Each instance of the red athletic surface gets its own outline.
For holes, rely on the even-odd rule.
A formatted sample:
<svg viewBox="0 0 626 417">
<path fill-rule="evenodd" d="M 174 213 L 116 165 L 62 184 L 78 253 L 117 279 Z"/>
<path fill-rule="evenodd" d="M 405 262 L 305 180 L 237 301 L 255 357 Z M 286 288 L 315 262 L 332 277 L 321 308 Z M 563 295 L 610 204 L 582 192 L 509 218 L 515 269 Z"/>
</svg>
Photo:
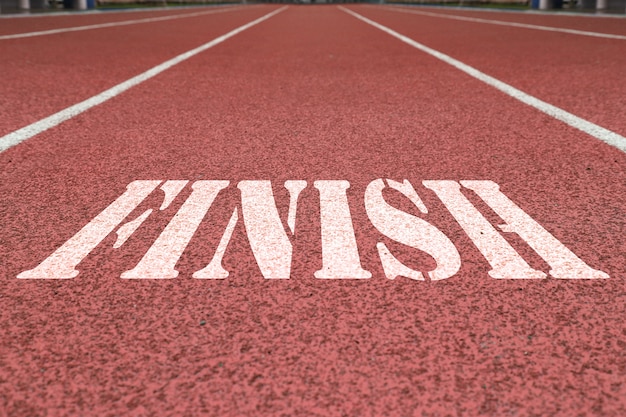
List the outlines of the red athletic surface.
<svg viewBox="0 0 626 417">
<path fill-rule="evenodd" d="M 390 8 L 362 8 L 363 15 L 370 18 L 428 46 L 451 56 L 513 86 L 572 113 L 626 136 L 626 84 L 623 80 L 626 73 L 626 41 L 500 26 L 474 22 L 468 22 L 390 11 Z M 538 22 L 531 22 L 528 15 L 507 13 L 507 15 L 526 17 L 515 21 L 557 27 L 572 28 L 571 22 L 589 23 L 584 27 L 573 28 L 602 33 L 612 33 L 604 29 L 616 20 L 625 28 L 620 34 L 626 34 L 626 19 L 558 16 L 537 16 Z M 500 20 L 502 13 L 490 13 L 466 12 L 466 16 Z M 415 10 L 440 13 L 440 9 L 426 8 L 415 8 Z"/>
<path fill-rule="evenodd" d="M 397 6 L 397 8 L 407 11 L 411 10 L 476 18 L 520 23 L 545 26 L 621 35 L 626 35 L 626 30 L 625 19 L 623 15 L 604 15 L 599 16 L 583 15 L 576 13 L 546 13 L 528 12 L 524 13 L 507 11 L 500 11 L 492 9 L 487 10 L 475 8 L 436 7 L 418 6 L 420 7 L 404 6 Z M 574 38 L 571 38 L 570 42 L 575 42 Z"/>
<path fill-rule="evenodd" d="M 68 14 L 68 13 L 45 15 L 21 16 L 17 18 L 10 16 L 0 19 L 0 35 L 4 35 L 17 34 L 72 27 L 142 19 L 151 18 L 156 18 L 201 12 L 206 12 L 213 10 L 225 9 L 233 6 L 216 6 L 208 8 L 201 7 L 163 8 L 147 9 L 113 10 L 85 13 Z M 101 35 L 108 36 L 105 32 L 101 32 Z"/>
<path fill-rule="evenodd" d="M 517 101 L 333 7 L 293 7 L 87 112 L 0 154 L 1 272 L 0 301 L 0 415 L 350 415 L 622 416 L 626 414 L 626 306 L 625 276 L 626 155 Z M 352 6 L 350 8 L 552 103 L 624 134 L 623 81 L 623 43 L 516 29 L 449 21 Z M 1 50 L 14 48 L 1 65 L 14 81 L 0 85 L 3 108 L 0 131 L 8 132 L 61 109 L 275 9 L 272 5 L 219 15 L 134 26 L 83 33 L 72 51 L 73 37 L 4 41 Z M 112 249 L 112 234 L 78 266 L 80 276 L 65 281 L 17 280 L 16 275 L 38 264 L 113 201 L 135 179 L 229 179 L 232 185 L 208 212 L 213 222 L 203 221 L 177 266 L 181 276 L 172 280 L 121 280 L 120 273 L 134 267 L 189 194 L 188 187 L 164 213 L 150 217 L 121 249 Z M 422 179 L 488 179 L 499 183 L 504 193 L 588 264 L 611 275 L 609 280 L 494 280 L 487 275 L 490 266 L 434 194 L 420 185 Z M 463 258 L 460 273 L 442 282 L 385 279 L 375 245 L 385 241 L 400 259 L 419 270 L 432 270 L 435 262 L 381 236 L 368 221 L 363 204 L 364 187 L 375 178 L 410 179 L 430 211 L 424 218 L 449 235 Z M 300 196 L 291 280 L 263 280 L 239 222 L 223 262 L 232 275 L 225 280 L 193 280 L 190 275 L 208 264 L 239 195 L 236 182 L 247 179 L 272 179 L 280 214 L 285 215 L 289 198 L 281 185 L 287 179 L 305 179 L 309 184 Z M 374 277 L 368 280 L 316 280 L 312 274 L 321 267 L 319 196 L 312 184 L 316 179 L 346 179 L 352 184 L 348 193 L 362 264 Z M 506 237 L 533 267 L 547 272 L 549 267 L 515 235 Z M 570 46 L 575 44 L 587 79 L 568 82 L 562 70 L 572 68 Z M 61 75 L 69 57 L 76 62 L 76 78 L 42 80 L 42 70 Z M 144 202 L 129 218 L 161 203 L 157 195 Z M 408 201 L 389 196 L 391 202 L 410 211 Z M 505 54 L 506 38 L 518 53 Z M 488 215 L 488 209 L 476 198 L 472 202 Z M 537 47 L 534 41 L 549 40 L 548 46 Z M 449 31 L 463 31 L 456 42 Z M 38 59 L 37 70 L 27 59 Z"/>
<path fill-rule="evenodd" d="M 263 15 L 269 9 L 260 7 L 252 7 L 241 11 L 231 11 L 170 21 L 155 22 L 77 32 L 70 32 L 38 37 L 0 41 L 0 53 L 2 57 L 3 81 L 0 85 L 0 135 L 4 135 L 103 91 L 173 57 L 203 44 L 210 40 Z M 90 19 L 86 24 L 105 23 L 102 16 L 67 16 L 72 19 L 73 26 L 84 26 L 83 18 Z M 124 14 L 127 20 L 138 18 L 144 13 L 117 13 L 110 16 L 117 18 Z M 17 19 L 24 25 L 38 22 L 39 18 Z M 194 7 L 186 12 L 204 10 Z M 58 27 L 68 27 L 69 22 L 65 22 Z M 91 21 L 96 17 L 101 19 L 97 22 Z"/>
</svg>

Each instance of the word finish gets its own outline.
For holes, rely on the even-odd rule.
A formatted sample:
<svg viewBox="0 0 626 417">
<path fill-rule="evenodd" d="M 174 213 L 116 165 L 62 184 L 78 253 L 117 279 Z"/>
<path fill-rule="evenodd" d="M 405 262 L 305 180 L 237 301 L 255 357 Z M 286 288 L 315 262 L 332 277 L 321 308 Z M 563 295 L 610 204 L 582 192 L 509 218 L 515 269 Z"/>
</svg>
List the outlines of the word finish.
<svg viewBox="0 0 626 417">
<path fill-rule="evenodd" d="M 562 279 L 591 279 L 610 278 L 607 274 L 589 266 L 501 192 L 499 185 L 491 181 L 464 181 L 439 180 L 422 182 L 423 186 L 435 193 L 492 268 L 488 273 L 492 278 L 503 279 L 547 278 L 547 273 L 532 268 L 506 240 L 501 233 L 515 233 L 550 266 L 549 275 Z M 237 184 L 241 197 L 240 205 L 234 208 L 214 255 L 208 265 L 192 274 L 195 279 L 225 279 L 230 273 L 222 266 L 222 259 L 241 214 L 251 249 L 263 277 L 269 279 L 290 279 L 292 256 L 292 243 L 278 212 L 271 182 L 246 180 Z M 120 248 L 127 240 L 154 211 L 150 208 L 134 219 L 124 223 L 128 216 L 158 187 L 165 194 L 160 210 L 166 209 L 189 182 L 185 180 L 138 180 L 130 183 L 124 193 L 34 269 L 19 273 L 18 279 L 66 279 L 78 276 L 77 265 L 115 230 L 117 238 L 113 248 Z M 461 268 L 461 257 L 453 242 L 439 229 L 422 218 L 390 205 L 382 195 L 386 187 L 401 193 L 423 214 L 429 213 L 427 208 L 410 182 L 376 179 L 367 186 L 364 195 L 366 214 L 376 230 L 389 239 L 429 255 L 436 261 L 436 268 L 427 273 L 429 280 L 442 280 L 454 276 Z M 231 184 L 227 180 L 200 180 L 191 183 L 191 192 L 174 216 L 134 268 L 120 274 L 123 279 L 160 279 L 178 277 L 176 265 L 219 193 Z M 344 180 L 318 180 L 312 186 L 319 192 L 322 259 L 322 268 L 313 275 L 320 279 L 364 279 L 372 276 L 361 264 L 346 191 L 351 184 Z M 409 267 L 397 259 L 385 243 L 377 242 L 377 250 L 386 277 L 392 279 L 401 276 L 416 280 L 425 280 L 424 274 Z M 301 192 L 307 187 L 307 181 L 289 180 L 283 184 L 289 195 L 288 227 L 290 235 L 294 234 L 298 200 Z M 462 188 L 472 191 L 504 221 L 497 230 L 463 194 Z"/>
</svg>

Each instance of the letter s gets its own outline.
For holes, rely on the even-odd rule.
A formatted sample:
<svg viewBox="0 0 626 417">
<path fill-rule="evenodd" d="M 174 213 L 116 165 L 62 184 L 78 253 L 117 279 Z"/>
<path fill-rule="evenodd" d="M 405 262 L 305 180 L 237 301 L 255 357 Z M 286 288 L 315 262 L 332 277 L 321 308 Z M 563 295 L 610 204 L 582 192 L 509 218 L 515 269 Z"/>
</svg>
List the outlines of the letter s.
<svg viewBox="0 0 626 417">
<path fill-rule="evenodd" d="M 365 193 L 365 205 L 367 214 L 375 228 L 384 235 L 393 240 L 405 245 L 425 252 L 435 259 L 437 267 L 428 273 L 431 280 L 440 280 L 448 278 L 457 273 L 461 264 L 460 256 L 456 248 L 447 236 L 434 226 L 424 220 L 389 205 L 383 197 L 382 192 L 386 185 L 381 178 L 371 182 L 368 186 Z M 405 276 L 412 279 L 424 280 L 422 273 L 406 266 L 394 257 L 384 243 L 378 242 L 377 247 L 385 275 L 390 279 L 394 279 L 398 276 Z M 410 183 L 405 179 L 403 183 L 387 180 L 390 187 L 401 193 L 412 201 L 422 212 L 427 213 L 426 208 Z"/>
</svg>

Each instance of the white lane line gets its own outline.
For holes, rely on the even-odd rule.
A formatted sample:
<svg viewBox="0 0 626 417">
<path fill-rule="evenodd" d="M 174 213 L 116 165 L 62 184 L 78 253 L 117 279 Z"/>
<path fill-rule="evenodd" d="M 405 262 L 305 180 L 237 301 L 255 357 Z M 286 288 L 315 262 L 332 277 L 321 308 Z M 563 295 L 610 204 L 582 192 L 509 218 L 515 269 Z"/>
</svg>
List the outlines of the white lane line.
<svg viewBox="0 0 626 417">
<path fill-rule="evenodd" d="M 0 35 L 0 40 L 4 40 L 24 38 L 64 33 L 112 27 L 154 22 L 178 19 L 225 12 L 242 9 L 242 7 L 236 7 L 230 6 L 228 7 L 200 12 L 188 13 L 149 18 L 137 19 L 122 21 L 73 27 L 61 28 L 41 31 L 29 32 L 6 35 Z"/>
<path fill-rule="evenodd" d="M 514 27 L 555 32 L 594 37 L 612 39 L 626 40 L 626 36 L 622 35 L 610 34 L 595 32 L 571 29 L 529 24 L 489 19 L 477 18 L 455 15 L 405 9 L 400 7 L 385 7 L 382 9 L 398 12 L 435 17 L 464 21 Z"/>
<path fill-rule="evenodd" d="M 342 6 L 338 6 L 341 10 L 370 25 L 394 37 L 407 44 L 432 56 L 483 82 L 520 101 L 550 116 L 590 135 L 626 153 L 626 138 L 616 133 L 586 120 L 528 94 L 508 84 L 486 74 L 477 69 L 438 51 L 417 42 L 393 30 Z"/>
<path fill-rule="evenodd" d="M 431 4 L 412 4 L 397 5 L 397 7 L 428 9 L 452 10 L 475 13 L 515 14 L 524 15 L 538 15 L 579 18 L 598 19 L 626 19 L 626 15 L 612 14 L 607 14 L 602 12 L 588 13 L 582 13 L 574 11 L 556 11 L 556 9 L 544 11 L 536 9 L 517 9 L 495 8 L 482 7 L 460 6 L 441 5 Z M 371 5 L 367 7 L 375 7 Z"/>
<path fill-rule="evenodd" d="M 240 33 L 264 21 L 285 10 L 289 6 L 284 6 L 257 19 L 239 27 L 200 46 L 177 56 L 142 73 L 92 97 L 20 129 L 6 135 L 0 138 L 0 152 L 1 152 L 80 114 L 102 103 L 180 63 L 202 52 L 215 46 Z"/>
<path fill-rule="evenodd" d="M 164 6 L 158 7 L 142 7 L 123 9 L 92 9 L 88 10 L 56 11 L 48 13 L 32 13 L 28 12 L 17 14 L 0 14 L 0 20 L 23 19 L 54 18 L 60 16 L 70 16 L 79 17 L 87 15 L 103 15 L 125 13 L 150 13 L 163 12 L 188 9 L 211 8 L 223 7 L 228 5 L 213 4 L 215 5 L 201 5 L 179 6 L 179 5 L 171 7 Z M 236 5 L 238 3 L 232 3 L 227 6 Z"/>
</svg>

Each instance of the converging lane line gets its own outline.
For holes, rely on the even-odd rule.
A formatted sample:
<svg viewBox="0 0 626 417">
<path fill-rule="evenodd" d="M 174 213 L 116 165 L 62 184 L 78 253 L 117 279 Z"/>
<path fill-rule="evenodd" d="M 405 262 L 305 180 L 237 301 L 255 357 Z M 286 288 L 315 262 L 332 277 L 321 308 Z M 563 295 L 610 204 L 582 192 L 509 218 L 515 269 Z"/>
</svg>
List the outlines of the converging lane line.
<svg viewBox="0 0 626 417">
<path fill-rule="evenodd" d="M 548 115 L 590 135 L 626 153 L 626 138 L 616 133 L 577 116 L 528 94 L 509 85 L 443 53 L 419 43 L 393 30 L 342 6 L 337 6 L 343 11 L 368 24 L 398 39 L 403 42 L 436 58 L 483 82 L 516 99 Z"/>
<path fill-rule="evenodd" d="M 175 57 L 144 72 L 109 89 L 88 99 L 67 108 L 41 120 L 8 134 L 0 138 L 0 152 L 10 148 L 28 139 L 107 101 L 112 98 L 176 65 L 206 50 L 211 48 L 244 31 L 264 21 L 285 10 L 289 6 L 284 6 L 257 19 L 239 27 L 196 48 Z"/>
<path fill-rule="evenodd" d="M 101 16 L 117 14 L 146 13 L 168 12 L 176 10 L 195 9 L 210 7 L 217 8 L 226 6 L 217 4 L 211 5 L 176 6 L 175 7 L 161 6 L 156 6 L 148 8 L 144 7 L 121 9 L 97 9 L 62 11 L 56 11 L 53 13 L 31 13 L 27 12 L 23 14 L 0 14 L 0 20 L 8 20 L 21 19 L 21 20 L 46 18 L 67 17 L 69 16 L 77 18 L 85 16 Z M 236 3 L 230 3 L 234 5 Z"/>
<path fill-rule="evenodd" d="M 188 13 L 149 18 L 137 19 L 99 24 L 53 29 L 48 30 L 5 35 L 0 35 L 0 40 L 16 39 L 72 32 L 97 29 L 137 24 L 171 20 L 219 13 L 240 10 L 244 7 L 229 6 L 223 8 L 200 12 Z"/>
<path fill-rule="evenodd" d="M 384 7 L 381 9 L 398 12 L 435 17 L 464 21 L 504 26 L 508 26 L 529 29 L 548 31 L 602 38 L 626 40 L 626 36 L 622 35 L 610 34 L 572 29 L 554 27 L 497 20 L 470 17 L 455 15 L 443 14 L 431 12 L 421 11 L 399 7 Z"/>
</svg>

